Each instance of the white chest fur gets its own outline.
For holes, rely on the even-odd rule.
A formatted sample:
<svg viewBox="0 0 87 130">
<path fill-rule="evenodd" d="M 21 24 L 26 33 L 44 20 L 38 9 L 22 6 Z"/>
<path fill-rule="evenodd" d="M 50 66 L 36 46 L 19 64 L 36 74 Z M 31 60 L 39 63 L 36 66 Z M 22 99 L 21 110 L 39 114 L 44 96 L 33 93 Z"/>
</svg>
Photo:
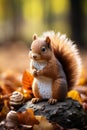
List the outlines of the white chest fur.
<svg viewBox="0 0 87 130">
<path fill-rule="evenodd" d="M 52 79 L 51 79 L 47 77 L 41 76 L 37 78 L 34 78 L 34 83 L 35 81 L 38 86 L 38 88 L 40 95 L 43 99 L 47 99 L 52 98 Z M 43 69 L 47 64 L 47 62 L 40 62 L 32 61 L 32 64 L 38 71 Z M 35 87 L 33 83 L 33 89 L 34 91 L 34 87 Z"/>
<path fill-rule="evenodd" d="M 32 61 L 32 65 L 38 70 L 42 70 L 47 64 L 47 62 L 42 62 Z"/>
<path fill-rule="evenodd" d="M 44 99 L 47 99 L 52 98 L 52 79 L 45 77 L 42 77 L 38 78 L 37 79 L 35 78 L 34 80 L 37 84 L 40 96 Z M 34 86 L 33 85 L 33 87 L 34 87 Z"/>
</svg>

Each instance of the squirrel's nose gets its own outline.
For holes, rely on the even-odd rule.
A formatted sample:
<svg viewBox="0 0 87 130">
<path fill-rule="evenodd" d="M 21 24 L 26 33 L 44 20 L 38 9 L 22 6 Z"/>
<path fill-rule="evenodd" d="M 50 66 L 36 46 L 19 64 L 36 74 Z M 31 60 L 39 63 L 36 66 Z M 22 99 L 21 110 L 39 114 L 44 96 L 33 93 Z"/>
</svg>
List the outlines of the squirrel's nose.
<svg viewBox="0 0 87 130">
<path fill-rule="evenodd" d="M 35 55 L 33 55 L 33 58 L 36 59 L 38 57 Z"/>
</svg>

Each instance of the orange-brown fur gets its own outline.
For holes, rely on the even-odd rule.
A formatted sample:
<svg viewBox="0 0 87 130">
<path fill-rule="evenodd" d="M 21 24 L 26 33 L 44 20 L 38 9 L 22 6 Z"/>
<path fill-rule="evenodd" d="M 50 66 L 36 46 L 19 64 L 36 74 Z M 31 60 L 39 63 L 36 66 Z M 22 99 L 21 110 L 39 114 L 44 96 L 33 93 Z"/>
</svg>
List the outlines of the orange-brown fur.
<svg viewBox="0 0 87 130">
<path fill-rule="evenodd" d="M 78 56 L 78 51 L 75 44 L 74 46 L 71 41 L 67 39 L 65 35 L 60 35 L 60 33 L 56 34 L 53 32 L 46 32 L 48 33 L 44 33 L 43 36 L 38 38 L 35 34 L 34 36 L 34 40 L 31 46 L 31 49 L 29 53 L 30 61 L 30 70 L 33 75 L 35 78 L 36 79 L 32 87 L 33 87 L 35 91 L 33 91 L 35 97 L 41 99 L 45 99 L 45 95 L 46 97 L 45 93 L 47 93 L 48 95 L 46 98 L 50 97 L 49 99 L 49 103 L 54 103 L 58 100 L 64 100 L 67 94 L 67 91 L 75 85 L 77 84 L 77 80 L 79 79 L 79 76 L 81 68 L 81 62 L 79 54 Z M 43 79 L 48 78 L 46 84 L 47 82 L 49 86 L 49 79 L 52 80 L 52 88 L 49 87 L 48 92 L 46 92 L 46 89 L 44 85 L 41 83 L 43 80 L 41 79 L 43 76 Z M 41 85 L 43 86 L 42 91 L 41 89 Z M 52 90 L 52 96 L 51 94 L 50 90 L 51 92 Z M 45 79 L 44 81 L 44 84 L 45 83 Z M 44 91 L 44 96 L 43 94 Z M 50 93 L 50 96 L 49 94 Z M 35 100 L 34 101 L 35 103 Z"/>
<path fill-rule="evenodd" d="M 32 92 L 34 92 L 33 95 L 37 98 L 42 98 L 39 93 L 38 87 L 36 83 L 35 82 L 35 86 L 36 86 L 34 91 Z"/>
</svg>

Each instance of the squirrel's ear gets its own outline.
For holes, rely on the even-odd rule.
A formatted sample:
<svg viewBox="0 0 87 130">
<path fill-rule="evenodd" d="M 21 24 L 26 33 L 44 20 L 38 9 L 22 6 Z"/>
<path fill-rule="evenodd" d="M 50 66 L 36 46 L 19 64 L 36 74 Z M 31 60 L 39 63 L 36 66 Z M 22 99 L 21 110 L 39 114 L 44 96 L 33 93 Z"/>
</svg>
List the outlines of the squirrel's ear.
<svg viewBox="0 0 87 130">
<path fill-rule="evenodd" d="M 50 44 L 51 40 L 50 40 L 49 36 L 47 36 L 45 41 L 46 41 L 47 44 Z"/>
<path fill-rule="evenodd" d="M 36 40 L 37 38 L 37 34 L 34 34 L 33 36 L 33 40 Z"/>
<path fill-rule="evenodd" d="M 52 40 L 48 37 L 50 36 L 47 36 L 45 42 L 46 40 L 46 42 L 48 46 L 48 48 L 52 49 L 51 48 L 51 43 L 50 45 L 51 41 Z"/>
</svg>

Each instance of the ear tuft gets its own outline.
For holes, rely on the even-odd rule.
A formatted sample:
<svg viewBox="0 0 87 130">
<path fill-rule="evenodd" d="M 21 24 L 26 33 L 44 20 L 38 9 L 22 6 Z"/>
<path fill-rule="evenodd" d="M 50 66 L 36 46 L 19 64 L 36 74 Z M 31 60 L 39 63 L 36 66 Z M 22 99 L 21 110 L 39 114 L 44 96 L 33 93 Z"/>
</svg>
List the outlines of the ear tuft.
<svg viewBox="0 0 87 130">
<path fill-rule="evenodd" d="M 47 36 L 45 42 L 46 40 L 46 42 L 48 46 L 48 48 L 52 49 L 51 46 L 51 40 L 49 36 Z"/>
<path fill-rule="evenodd" d="M 49 44 L 50 44 L 51 41 L 48 35 L 46 38 L 46 43 Z"/>
<path fill-rule="evenodd" d="M 34 34 L 33 36 L 33 40 L 36 40 L 37 38 L 37 34 Z"/>
</svg>

